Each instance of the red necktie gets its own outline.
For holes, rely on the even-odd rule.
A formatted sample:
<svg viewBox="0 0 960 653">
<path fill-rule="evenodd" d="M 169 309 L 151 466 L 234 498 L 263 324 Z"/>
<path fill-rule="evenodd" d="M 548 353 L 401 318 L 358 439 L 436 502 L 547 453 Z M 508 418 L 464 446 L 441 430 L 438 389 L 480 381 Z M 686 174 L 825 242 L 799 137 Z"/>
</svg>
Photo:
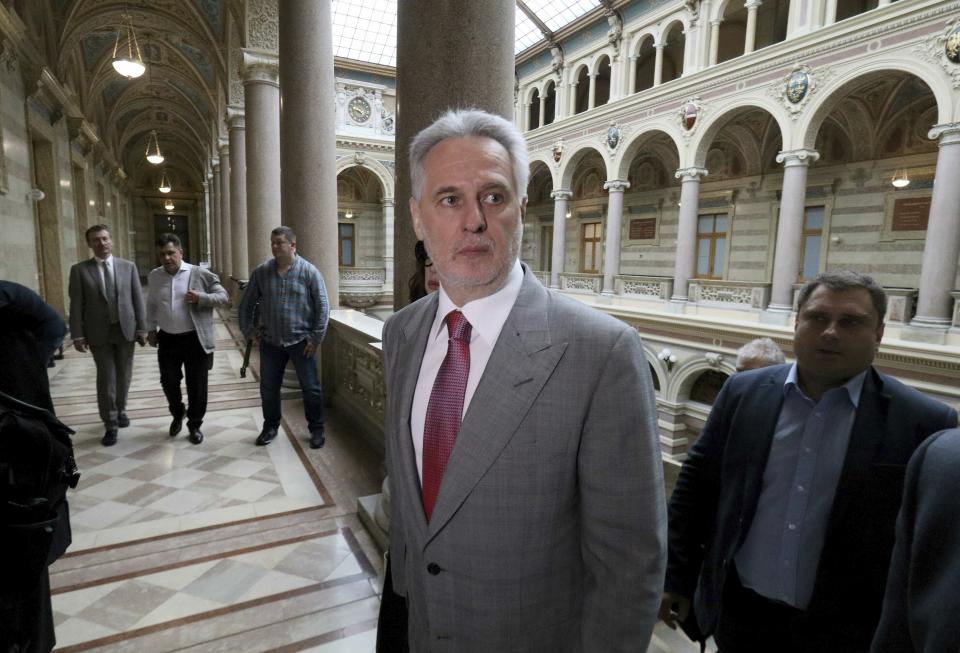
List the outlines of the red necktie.
<svg viewBox="0 0 960 653">
<path fill-rule="evenodd" d="M 430 521 L 446 465 L 460 428 L 465 392 L 470 366 L 469 344 L 472 327 L 460 311 L 451 311 L 445 319 L 449 336 L 447 353 L 438 372 L 429 400 L 425 418 L 422 460 L 422 499 L 426 518 Z"/>
</svg>

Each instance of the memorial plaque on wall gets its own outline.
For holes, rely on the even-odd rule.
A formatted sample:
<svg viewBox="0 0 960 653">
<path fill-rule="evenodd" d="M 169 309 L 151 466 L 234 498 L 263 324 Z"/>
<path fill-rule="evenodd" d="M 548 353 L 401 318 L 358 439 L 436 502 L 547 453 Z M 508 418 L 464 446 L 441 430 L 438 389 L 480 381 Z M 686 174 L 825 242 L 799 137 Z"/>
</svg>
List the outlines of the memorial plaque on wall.
<svg viewBox="0 0 960 653">
<path fill-rule="evenodd" d="M 891 226 L 891 231 L 921 231 L 927 229 L 928 220 L 931 203 L 931 197 L 916 197 L 914 198 L 899 198 L 894 201 L 894 208 Z"/>
<path fill-rule="evenodd" d="M 656 238 L 656 218 L 643 218 L 639 219 L 634 219 L 630 220 L 629 237 L 632 240 L 647 240 Z"/>
</svg>

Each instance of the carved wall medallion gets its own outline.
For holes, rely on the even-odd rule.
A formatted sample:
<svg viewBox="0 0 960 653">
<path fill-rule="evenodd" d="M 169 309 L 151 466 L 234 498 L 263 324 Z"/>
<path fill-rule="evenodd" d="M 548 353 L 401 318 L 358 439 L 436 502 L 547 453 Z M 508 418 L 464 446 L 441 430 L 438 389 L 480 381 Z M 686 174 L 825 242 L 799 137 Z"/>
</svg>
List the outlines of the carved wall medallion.
<svg viewBox="0 0 960 653">
<path fill-rule="evenodd" d="M 564 147 L 562 140 L 558 140 L 554 145 L 552 150 L 555 163 L 559 163 L 562 158 Z"/>
<path fill-rule="evenodd" d="M 772 84 L 767 88 L 767 94 L 777 99 L 788 111 L 792 119 L 796 120 L 811 99 L 826 82 L 836 74 L 832 67 L 819 68 L 815 70 L 806 65 L 798 63 L 794 65 L 793 69 L 779 81 Z"/>
<path fill-rule="evenodd" d="M 785 83 L 785 93 L 786 97 L 791 103 L 796 104 L 802 101 L 806 96 L 810 86 L 810 79 L 808 74 L 804 69 L 799 69 L 793 71 L 788 77 Z"/>
<path fill-rule="evenodd" d="M 960 24 L 958 24 L 947 34 L 944 47 L 946 56 L 948 60 L 955 64 L 960 64 Z"/>
<path fill-rule="evenodd" d="M 683 130 L 682 134 L 687 140 L 691 136 L 700 117 L 702 117 L 704 110 L 699 97 L 692 97 L 683 102 L 675 114 L 677 121 Z"/>
<path fill-rule="evenodd" d="M 621 129 L 616 123 L 611 123 L 606 133 L 606 144 L 611 151 L 615 150 L 620 143 L 622 134 Z"/>
</svg>

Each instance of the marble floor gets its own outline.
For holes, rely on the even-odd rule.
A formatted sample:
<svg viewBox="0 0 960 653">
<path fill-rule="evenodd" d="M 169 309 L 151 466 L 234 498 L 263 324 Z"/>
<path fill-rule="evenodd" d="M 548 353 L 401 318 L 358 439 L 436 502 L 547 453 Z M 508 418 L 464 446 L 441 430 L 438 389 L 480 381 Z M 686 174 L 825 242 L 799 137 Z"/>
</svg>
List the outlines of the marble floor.
<svg viewBox="0 0 960 653">
<path fill-rule="evenodd" d="M 381 459 L 333 413 L 327 415 L 327 446 L 311 451 L 301 404 L 294 391 L 285 399 L 282 434 L 268 448 L 253 445 L 261 423 L 255 363 L 241 379 L 242 353 L 226 321 L 216 319 L 217 344 L 202 445 L 166 435 L 170 419 L 160 386 L 155 349 L 138 347 L 128 409 L 131 426 L 121 430 L 117 446 L 101 447 L 102 426 L 97 415 L 92 357 L 70 350 L 51 372 L 51 388 L 59 417 L 76 431 L 74 442 L 82 482 L 69 496 L 74 545 L 50 568 L 58 651 L 139 651 L 313 651 L 331 653 L 368 653 L 374 650 L 382 566 L 381 554 L 357 517 L 357 497 L 378 493 L 383 474 Z M 661 625 L 657 629 L 649 652 L 692 652 L 699 649 Z"/>
</svg>

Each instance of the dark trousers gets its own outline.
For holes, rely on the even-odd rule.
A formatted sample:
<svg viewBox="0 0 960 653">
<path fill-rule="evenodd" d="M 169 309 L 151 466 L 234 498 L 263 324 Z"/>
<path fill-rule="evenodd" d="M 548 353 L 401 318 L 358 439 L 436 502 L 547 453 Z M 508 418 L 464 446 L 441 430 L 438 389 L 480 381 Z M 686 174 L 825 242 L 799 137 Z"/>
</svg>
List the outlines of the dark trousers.
<svg viewBox="0 0 960 653">
<path fill-rule="evenodd" d="M 135 343 L 125 339 L 119 324 L 114 324 L 110 326 L 107 344 L 90 345 L 97 371 L 96 383 L 99 413 L 106 429 L 116 429 L 119 414 L 125 411 L 132 373 Z"/>
<path fill-rule="evenodd" d="M 186 411 L 188 429 L 200 428 L 206 411 L 208 395 L 208 373 L 213 361 L 213 353 L 207 354 L 201 345 L 195 331 L 178 334 L 169 334 L 158 330 L 158 361 L 162 386 L 171 414 L 176 417 L 182 417 L 184 413 L 181 388 L 181 383 L 185 371 L 188 399 L 188 407 Z"/>
<path fill-rule="evenodd" d="M 316 355 L 307 359 L 303 354 L 307 341 L 303 341 L 284 347 L 273 345 L 261 340 L 261 370 L 260 389 L 264 422 L 264 428 L 278 429 L 281 419 L 281 388 L 284 371 L 289 360 L 293 363 L 300 383 L 308 428 L 311 434 L 324 429 L 323 400 Z"/>
</svg>

